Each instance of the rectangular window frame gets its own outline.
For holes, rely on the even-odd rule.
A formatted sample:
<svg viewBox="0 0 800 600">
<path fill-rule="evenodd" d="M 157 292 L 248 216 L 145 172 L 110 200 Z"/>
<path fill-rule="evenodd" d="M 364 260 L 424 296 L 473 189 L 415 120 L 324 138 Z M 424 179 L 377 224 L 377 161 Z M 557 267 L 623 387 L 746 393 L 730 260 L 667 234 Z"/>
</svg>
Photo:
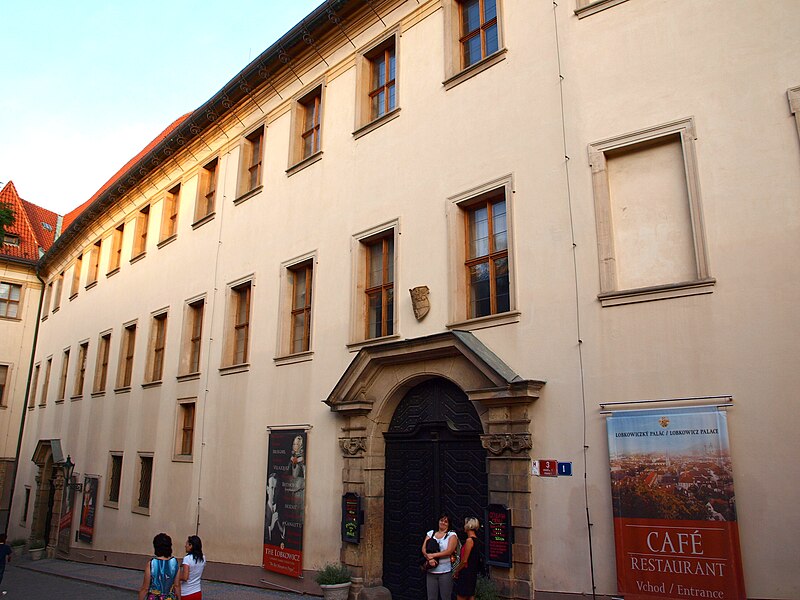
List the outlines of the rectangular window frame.
<svg viewBox="0 0 800 600">
<path fill-rule="evenodd" d="M 8 408 L 8 398 L 10 394 L 11 382 L 13 367 L 11 363 L 4 362 L 0 364 L 0 407 L 4 408 Z"/>
<path fill-rule="evenodd" d="M 95 372 L 92 393 L 94 395 L 101 395 L 105 393 L 107 386 L 112 332 L 109 330 L 101 333 L 98 337 L 98 346 L 95 365 Z"/>
<path fill-rule="evenodd" d="M 197 195 L 195 203 L 195 208 L 193 228 L 212 219 L 215 214 L 218 182 L 219 178 L 220 160 L 218 156 L 205 163 L 198 173 Z"/>
<path fill-rule="evenodd" d="M 290 146 L 289 166 L 286 172 L 290 176 L 316 162 L 321 159 L 323 154 L 322 143 L 324 128 L 326 83 L 324 79 L 320 79 L 306 87 L 299 93 L 295 95 L 291 102 L 292 110 L 291 126 L 292 136 Z M 311 139 L 310 146 L 306 148 L 307 139 Z"/>
<path fill-rule="evenodd" d="M 138 321 L 131 321 L 124 324 L 122 328 L 122 336 L 119 353 L 118 367 L 117 371 L 116 392 L 128 391 L 132 384 Z"/>
<path fill-rule="evenodd" d="M 194 378 L 200 375 L 203 344 L 203 329 L 205 313 L 206 297 L 203 295 L 186 301 L 184 307 L 184 312 L 179 371 L 178 379 Z"/>
<path fill-rule="evenodd" d="M 46 360 L 45 367 L 44 380 L 40 396 L 39 405 L 40 407 L 46 406 L 49 389 L 50 380 L 52 371 L 52 356 L 49 356 Z"/>
<path fill-rule="evenodd" d="M 313 354 L 314 303 L 317 256 L 318 251 L 314 250 L 281 263 L 280 268 L 279 324 L 278 337 L 275 360 L 276 364 L 285 364 L 310 360 Z M 295 306 L 297 290 L 297 275 L 300 271 L 305 275 L 303 290 L 305 299 L 302 306 Z M 298 318 L 302 318 L 304 322 L 302 326 L 304 330 L 300 347 L 295 346 L 294 333 Z"/>
<path fill-rule="evenodd" d="M 40 373 L 40 365 L 38 362 L 34 367 L 31 383 L 28 393 L 28 408 L 29 410 L 34 408 L 36 399 L 36 396 L 38 392 L 38 385 Z"/>
<path fill-rule="evenodd" d="M 122 261 L 122 253 L 125 223 L 123 222 L 116 227 L 112 233 L 112 240 L 111 253 L 109 259 L 109 269 L 106 275 L 108 277 L 119 271 Z"/>
<path fill-rule="evenodd" d="M 86 289 L 93 287 L 97 282 L 99 277 L 102 248 L 102 239 L 95 241 L 89 252 L 90 260 L 88 274 L 87 276 Z"/>
<path fill-rule="evenodd" d="M 227 306 L 225 324 L 225 340 L 223 346 L 222 364 L 220 368 L 223 374 L 249 369 L 251 330 L 253 291 L 255 284 L 254 276 L 250 275 L 228 284 L 227 289 Z"/>
<path fill-rule="evenodd" d="M 367 45 L 357 53 L 356 63 L 357 85 L 356 117 L 353 136 L 357 139 L 399 116 L 400 107 L 399 86 L 399 27 L 395 27 Z M 376 60 L 386 56 L 387 51 L 393 51 L 395 70 L 393 79 L 386 79 L 383 85 L 374 84 Z M 382 87 L 386 93 L 383 114 L 375 114 L 373 110 L 372 99 Z M 393 87 L 394 103 L 390 101 L 389 87 Z"/>
<path fill-rule="evenodd" d="M 76 258 L 73 266 L 70 295 L 70 300 L 72 300 L 78 296 L 79 292 L 82 273 L 81 274 L 83 263 L 83 254 L 79 254 Z"/>
<path fill-rule="evenodd" d="M 400 224 L 398 218 L 352 235 L 351 241 L 351 284 L 352 296 L 351 300 L 350 333 L 350 341 L 347 346 L 353 351 L 363 346 L 399 338 L 400 315 L 396 292 L 398 288 L 398 261 L 400 237 Z M 386 336 L 370 338 L 367 334 L 369 311 L 367 299 L 368 264 L 369 258 L 368 252 L 370 244 L 389 235 L 392 239 L 393 253 L 393 280 L 392 285 L 395 295 L 392 316 L 392 333 Z"/>
<path fill-rule="evenodd" d="M 464 64 L 463 58 L 462 43 L 466 37 L 462 31 L 462 0 L 442 0 L 445 40 L 445 78 L 443 85 L 447 91 L 504 60 L 507 52 L 504 41 L 503 11 L 503 0 L 496 0 L 497 50 L 487 55 L 482 43 L 482 58 L 469 65 Z M 481 31 L 490 21 L 483 22 L 483 0 L 479 0 L 481 8 Z"/>
<path fill-rule="evenodd" d="M 53 302 L 52 313 L 56 313 L 60 310 L 61 298 L 63 292 L 64 272 L 65 271 L 61 271 L 55 280 L 55 284 L 53 296 Z"/>
<path fill-rule="evenodd" d="M 62 402 L 66 399 L 66 394 L 68 379 L 71 348 L 68 347 L 63 350 L 62 357 L 62 362 L 59 380 L 59 393 L 56 401 L 57 403 Z"/>
<path fill-rule="evenodd" d="M 514 185 L 513 176 L 509 174 L 475 187 L 449 198 L 447 213 L 451 262 L 448 277 L 450 289 L 450 321 L 446 326 L 450 329 L 472 330 L 518 322 L 521 316 L 518 308 L 514 222 Z M 472 318 L 469 309 L 470 302 L 468 244 L 468 219 L 471 208 L 502 192 L 505 199 L 505 208 L 509 289 L 509 310 Z"/>
<path fill-rule="evenodd" d="M 178 399 L 176 406 L 176 416 L 175 439 L 173 455 L 173 461 L 178 462 L 192 462 L 194 455 L 194 448 L 196 429 L 197 405 L 197 399 L 196 397 Z"/>
<path fill-rule="evenodd" d="M 136 484 L 133 490 L 133 498 L 131 511 L 138 514 L 149 516 L 153 502 L 153 493 L 154 453 L 150 452 L 137 452 L 136 474 L 135 478 Z"/>
<path fill-rule="evenodd" d="M 138 211 L 136 216 L 132 254 L 130 261 L 132 264 L 146 255 L 151 205 L 147 204 Z"/>
<path fill-rule="evenodd" d="M 44 289 L 44 295 L 42 303 L 41 318 L 42 322 L 47 319 L 49 315 L 49 309 L 51 298 L 53 293 L 54 281 L 49 281 L 46 285 Z"/>
<path fill-rule="evenodd" d="M 19 321 L 22 318 L 21 313 L 25 298 L 26 286 L 21 282 L 9 280 L 0 280 L 0 319 Z M 16 297 L 13 290 L 17 290 Z"/>
<path fill-rule="evenodd" d="M 168 324 L 168 309 L 164 308 L 152 313 L 150 320 L 150 329 L 148 343 L 148 358 L 144 384 L 150 384 L 154 385 L 159 384 L 163 381 L 166 351 Z"/>
<path fill-rule="evenodd" d="M 177 183 L 166 192 L 161 202 L 162 210 L 160 232 L 158 246 L 160 248 L 177 238 L 178 230 L 178 223 L 180 208 L 181 183 Z"/>
<path fill-rule="evenodd" d="M 82 399 L 84 392 L 86 371 L 87 367 L 89 346 L 89 340 L 85 340 L 79 343 L 78 358 L 74 375 L 73 388 L 71 398 L 73 400 Z"/>
<path fill-rule="evenodd" d="M 109 508 L 118 509 L 120 496 L 124 463 L 124 453 L 121 451 L 110 451 L 109 456 L 107 469 L 106 488 L 103 505 Z"/>
<path fill-rule="evenodd" d="M 265 151 L 266 132 L 267 128 L 265 124 L 261 123 L 242 137 L 240 145 L 240 155 L 237 188 L 238 193 L 234 203 L 236 205 L 255 195 L 263 189 L 263 171 Z"/>
<path fill-rule="evenodd" d="M 699 294 L 711 293 L 716 280 L 710 276 L 695 146 L 696 134 L 692 116 L 592 143 L 587 146 L 592 177 L 592 184 L 595 206 L 600 285 L 598 297 L 602 306 L 608 306 Z M 662 285 L 631 289 L 618 289 L 612 218 L 612 211 L 606 152 L 629 148 L 676 134 L 680 136 L 683 155 L 693 242 L 697 275 L 695 279 L 682 282 L 672 282 Z"/>
</svg>

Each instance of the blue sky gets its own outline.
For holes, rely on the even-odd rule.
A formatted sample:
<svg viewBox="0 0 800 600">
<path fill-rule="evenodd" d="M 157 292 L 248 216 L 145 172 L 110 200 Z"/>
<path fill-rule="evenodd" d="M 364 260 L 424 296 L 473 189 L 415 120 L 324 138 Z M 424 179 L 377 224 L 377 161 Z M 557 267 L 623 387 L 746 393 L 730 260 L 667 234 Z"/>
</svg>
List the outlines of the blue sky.
<svg viewBox="0 0 800 600">
<path fill-rule="evenodd" d="M 63 215 L 92 196 L 101 185 L 175 118 L 200 106 L 254 58 L 320 4 L 321 0 L 243 0 L 227 4 L 202 0 L 139 0 L 132 2 L 91 0 L 22 2 L 9 0 L 0 4 L 0 21 L 4 26 L 0 40 L 0 182 L 13 181 L 21 197 Z"/>
</svg>

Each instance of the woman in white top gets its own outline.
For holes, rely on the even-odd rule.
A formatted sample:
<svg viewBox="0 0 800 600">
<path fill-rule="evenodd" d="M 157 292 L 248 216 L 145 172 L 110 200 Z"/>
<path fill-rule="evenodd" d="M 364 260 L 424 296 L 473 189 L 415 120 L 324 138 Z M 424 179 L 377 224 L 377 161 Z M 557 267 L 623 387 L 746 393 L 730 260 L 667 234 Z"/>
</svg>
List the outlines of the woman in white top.
<svg viewBox="0 0 800 600">
<path fill-rule="evenodd" d="M 198 536 L 194 535 L 188 537 L 185 547 L 186 555 L 183 559 L 180 578 L 183 583 L 181 585 L 181 596 L 182 600 L 202 600 L 201 583 L 200 583 L 202 575 L 206 562 L 202 550 L 202 541 Z"/>
<path fill-rule="evenodd" d="M 452 564 L 451 559 L 454 555 L 457 545 L 457 534 L 451 530 L 449 518 L 446 514 L 441 514 L 438 523 L 438 529 L 428 531 L 422 545 L 422 553 L 428 561 L 428 568 L 426 576 L 427 600 L 438 600 L 439 596 L 444 600 L 450 600 L 452 591 Z M 428 552 L 426 547 L 429 540 L 435 541 L 439 548 L 439 552 Z"/>
</svg>

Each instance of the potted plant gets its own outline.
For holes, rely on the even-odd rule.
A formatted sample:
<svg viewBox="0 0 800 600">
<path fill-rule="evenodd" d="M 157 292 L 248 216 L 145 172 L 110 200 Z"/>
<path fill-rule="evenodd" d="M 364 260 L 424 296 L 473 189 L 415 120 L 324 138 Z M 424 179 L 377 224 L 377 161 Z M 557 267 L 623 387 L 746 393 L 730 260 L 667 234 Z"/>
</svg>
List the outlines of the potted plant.
<svg viewBox="0 0 800 600">
<path fill-rule="evenodd" d="M 44 541 L 45 540 L 37 539 L 31 541 L 28 550 L 31 560 L 38 560 L 42 558 L 46 550 L 46 545 Z"/>
<path fill-rule="evenodd" d="M 348 568 L 340 563 L 328 563 L 318 572 L 315 579 L 322 589 L 325 600 L 347 600 L 352 579 L 351 574 Z"/>
<path fill-rule="evenodd" d="M 498 600 L 499 598 L 497 587 L 493 581 L 487 577 L 479 576 L 477 580 L 475 599 L 478 600 Z"/>
<path fill-rule="evenodd" d="M 17 538 L 9 542 L 9 544 L 12 548 L 13 556 L 17 558 L 21 557 L 23 552 L 26 541 L 24 538 Z"/>
</svg>

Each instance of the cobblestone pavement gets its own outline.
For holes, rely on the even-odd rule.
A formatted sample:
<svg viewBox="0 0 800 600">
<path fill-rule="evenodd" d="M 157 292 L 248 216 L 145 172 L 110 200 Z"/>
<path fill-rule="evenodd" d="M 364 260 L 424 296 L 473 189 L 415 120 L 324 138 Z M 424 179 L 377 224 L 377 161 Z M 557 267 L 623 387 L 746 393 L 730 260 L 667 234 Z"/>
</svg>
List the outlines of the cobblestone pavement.
<svg viewBox="0 0 800 600">
<path fill-rule="evenodd" d="M 0 600 L 24 599 L 29 600 L 49 600 L 55 598 L 66 600 L 103 600 L 134 599 L 144 576 L 141 571 L 121 568 L 51 559 L 13 562 L 8 566 L 0 589 L 9 592 L 4 596 L 0 596 Z M 216 582 L 203 581 L 203 600 L 220 600 L 234 598 L 238 600 L 300 600 L 302 595 Z"/>
</svg>

